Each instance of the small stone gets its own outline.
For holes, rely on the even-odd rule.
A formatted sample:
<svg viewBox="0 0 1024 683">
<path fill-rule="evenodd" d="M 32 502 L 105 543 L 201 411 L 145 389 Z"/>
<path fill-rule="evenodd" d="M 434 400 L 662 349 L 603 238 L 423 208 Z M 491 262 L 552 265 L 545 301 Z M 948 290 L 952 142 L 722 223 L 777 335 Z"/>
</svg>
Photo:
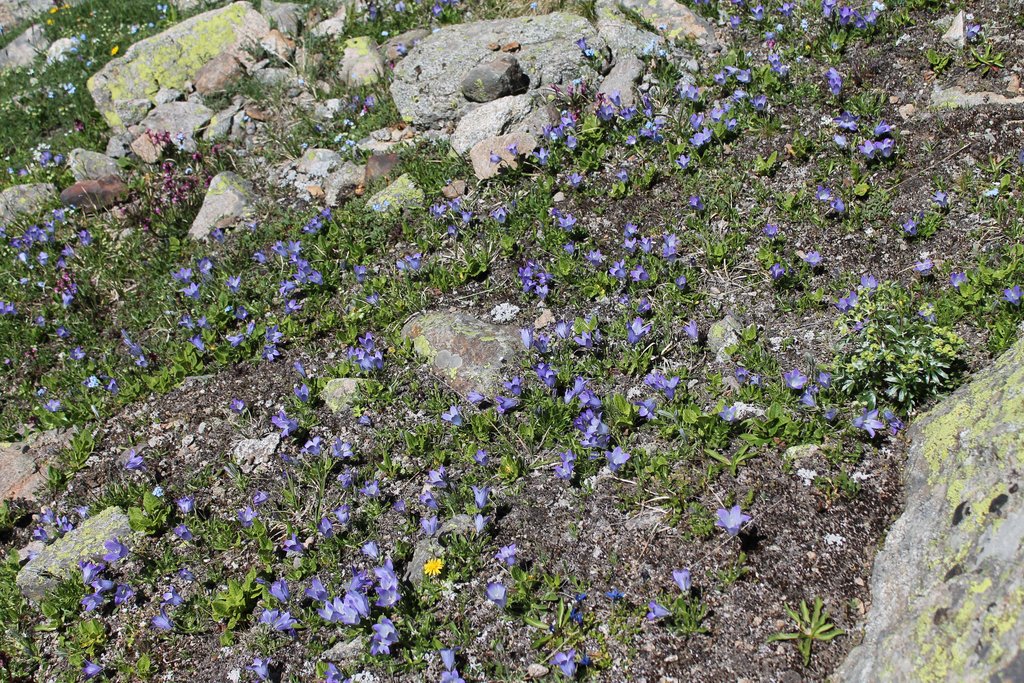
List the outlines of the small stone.
<svg viewBox="0 0 1024 683">
<path fill-rule="evenodd" d="M 507 53 L 514 53 L 519 52 L 522 48 L 522 44 L 516 41 L 512 41 L 501 46 L 501 51 Z"/>
<path fill-rule="evenodd" d="M 351 405 L 358 391 L 358 388 L 362 380 L 355 378 L 336 378 L 330 380 L 321 391 L 320 396 L 328 408 L 335 413 L 340 413 Z"/>
<path fill-rule="evenodd" d="M 209 122 L 206 129 L 203 134 L 203 140 L 212 141 L 228 137 L 231 131 L 233 117 L 237 114 L 240 109 L 240 104 L 232 104 L 214 115 Z"/>
<path fill-rule="evenodd" d="M 123 158 L 129 154 L 132 137 L 127 134 L 114 134 L 109 139 L 105 150 L 106 156 L 116 159 Z"/>
<path fill-rule="evenodd" d="M 783 455 L 784 461 L 791 462 L 812 458 L 818 455 L 821 449 L 818 445 L 812 444 L 807 444 L 803 445 L 798 445 L 787 448 Z"/>
<path fill-rule="evenodd" d="M 533 136 L 525 133 L 512 133 L 483 140 L 472 147 L 469 154 L 477 179 L 485 180 L 497 175 L 501 168 L 508 167 L 514 169 L 518 167 L 518 157 L 532 152 L 537 146 L 537 141 Z M 492 154 L 497 155 L 497 162 L 492 160 Z"/>
<path fill-rule="evenodd" d="M 320 148 L 314 148 L 306 151 L 299 161 L 296 167 L 296 171 L 300 174 L 315 178 L 324 178 L 333 170 L 341 164 L 342 160 L 341 156 L 332 150 Z"/>
<path fill-rule="evenodd" d="M 463 79 L 461 85 L 462 94 L 469 101 L 482 103 L 492 101 L 503 97 L 525 93 L 529 87 L 529 77 L 523 72 L 517 59 L 511 56 L 505 56 L 478 66 L 470 70 Z"/>
<path fill-rule="evenodd" d="M 46 60 L 48 64 L 59 63 L 64 62 L 71 53 L 77 51 L 78 37 L 69 37 L 56 40 L 46 51 Z"/>
<path fill-rule="evenodd" d="M 544 308 L 539 316 L 534 322 L 534 330 L 540 330 L 555 322 L 555 317 L 551 310 L 547 308 Z"/>
<path fill-rule="evenodd" d="M 130 547 L 133 535 L 127 515 L 118 507 L 110 507 L 82 521 L 80 526 L 61 537 L 45 548 L 19 571 L 16 582 L 23 595 L 31 600 L 39 601 L 62 580 L 69 578 L 77 571 L 79 561 L 99 561 L 105 553 L 104 542 L 116 538 Z"/>
<path fill-rule="evenodd" d="M 364 184 L 368 185 L 374 180 L 378 178 L 389 178 L 394 174 L 400 163 L 400 159 L 397 153 L 383 153 L 381 154 L 373 154 L 367 160 L 364 176 Z"/>
<path fill-rule="evenodd" d="M 348 39 L 345 43 L 341 64 L 341 70 L 339 75 L 343 83 L 352 86 L 370 85 L 379 81 L 385 73 L 385 65 L 383 57 L 376 45 L 369 36 L 361 36 Z"/>
<path fill-rule="evenodd" d="M 77 148 L 68 153 L 68 167 L 75 180 L 87 180 L 120 175 L 120 168 L 114 160 L 104 154 L 83 149 Z"/>
<path fill-rule="evenodd" d="M 369 199 L 367 205 L 376 210 L 384 213 L 422 207 L 425 197 L 423 190 L 417 187 L 409 174 L 403 174 L 388 186 Z"/>
<path fill-rule="evenodd" d="M 211 180 L 202 206 L 188 233 L 192 239 L 204 239 L 215 229 L 222 229 L 232 226 L 247 215 L 253 202 L 253 188 L 251 183 L 232 172 L 228 171 L 218 174 Z"/>
<path fill-rule="evenodd" d="M 965 18 L 964 11 L 960 10 L 954 17 L 948 29 L 941 38 L 942 42 L 946 43 L 952 46 L 962 49 L 966 46 L 965 25 Z"/>
<path fill-rule="evenodd" d="M 744 329 L 741 321 L 734 315 L 728 314 L 723 319 L 712 324 L 707 333 L 707 345 L 715 355 L 717 363 L 728 363 L 729 355 L 725 349 L 738 343 L 740 333 Z"/>
<path fill-rule="evenodd" d="M 429 560 L 440 557 L 443 553 L 443 547 L 436 541 L 430 538 L 419 540 L 414 547 L 412 558 L 410 559 L 405 572 L 405 579 L 410 582 L 413 586 L 419 586 L 422 582 L 424 578 L 424 566 Z"/>
<path fill-rule="evenodd" d="M 364 636 L 360 635 L 350 640 L 339 642 L 323 653 L 320 657 L 322 661 L 327 661 L 339 666 L 352 661 L 360 657 L 366 649 L 366 640 Z"/>
<path fill-rule="evenodd" d="M 465 180 L 458 179 L 450 183 L 443 188 L 442 189 L 442 194 L 448 199 L 454 199 L 465 195 L 467 188 L 467 184 Z"/>
<path fill-rule="evenodd" d="M 128 187 L 119 177 L 112 175 L 97 179 L 81 180 L 66 188 L 60 195 L 61 201 L 65 206 L 77 208 L 89 212 L 95 212 L 107 209 L 124 199 L 128 193 Z"/>
<path fill-rule="evenodd" d="M 60 450 L 64 448 L 72 436 L 72 432 L 53 430 L 32 434 L 22 442 L 0 442 L 0 501 L 14 499 L 35 500 L 35 492 L 46 483 L 45 469 L 47 463 L 57 456 Z"/>
<path fill-rule="evenodd" d="M 348 4 L 343 2 L 333 16 L 317 24 L 310 32 L 315 37 L 324 37 L 335 38 L 345 34 L 348 12 Z"/>
<path fill-rule="evenodd" d="M 549 668 L 539 663 L 532 663 L 528 666 L 526 674 L 529 679 L 541 679 L 548 675 L 549 671 Z"/>
<path fill-rule="evenodd" d="M 243 473 L 247 474 L 268 467 L 281 439 L 279 434 L 275 432 L 267 435 L 261 439 L 246 439 L 237 443 L 232 452 L 232 459 L 239 466 Z"/>
<path fill-rule="evenodd" d="M 906 121 L 913 117 L 917 110 L 917 108 L 913 103 L 908 103 L 903 105 L 898 108 L 898 112 L 902 119 Z"/>
</svg>

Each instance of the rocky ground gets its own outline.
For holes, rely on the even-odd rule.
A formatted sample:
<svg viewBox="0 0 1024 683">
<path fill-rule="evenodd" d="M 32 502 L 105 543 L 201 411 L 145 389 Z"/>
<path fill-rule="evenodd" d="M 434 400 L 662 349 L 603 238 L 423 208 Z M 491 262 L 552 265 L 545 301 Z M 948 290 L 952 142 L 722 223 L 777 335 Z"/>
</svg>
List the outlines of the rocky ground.
<svg viewBox="0 0 1024 683">
<path fill-rule="evenodd" d="M 1024 15 L 1012 1 L 781 2 L 641 0 L 512 4 L 472 0 L 296 3 L 0 0 L 0 367 L 0 681 L 556 681 L 1021 680 L 1022 506 L 1020 502 L 1024 259 Z"/>
</svg>

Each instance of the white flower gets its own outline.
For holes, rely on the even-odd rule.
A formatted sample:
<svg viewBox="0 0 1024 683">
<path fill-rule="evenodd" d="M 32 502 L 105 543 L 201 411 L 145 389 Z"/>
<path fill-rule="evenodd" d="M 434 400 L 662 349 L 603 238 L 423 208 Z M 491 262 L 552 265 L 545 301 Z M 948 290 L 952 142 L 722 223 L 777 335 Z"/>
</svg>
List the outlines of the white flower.
<svg viewBox="0 0 1024 683">
<path fill-rule="evenodd" d="M 802 480 L 805 486 L 809 486 L 817 475 L 817 471 L 804 468 L 799 468 L 796 473 L 798 477 Z"/>
<path fill-rule="evenodd" d="M 497 305 L 491 310 L 491 315 L 494 321 L 500 323 L 510 322 L 519 314 L 520 308 L 513 304 L 505 302 Z"/>
<path fill-rule="evenodd" d="M 842 535 L 831 533 L 824 535 L 824 540 L 826 544 L 837 547 L 845 544 L 846 539 Z"/>
</svg>

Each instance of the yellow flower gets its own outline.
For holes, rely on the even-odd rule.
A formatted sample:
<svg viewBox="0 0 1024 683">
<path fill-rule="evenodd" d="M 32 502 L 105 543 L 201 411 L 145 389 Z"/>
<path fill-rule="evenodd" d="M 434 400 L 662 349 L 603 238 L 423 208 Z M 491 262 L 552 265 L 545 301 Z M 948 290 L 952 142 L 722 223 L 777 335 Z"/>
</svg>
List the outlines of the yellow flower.
<svg viewBox="0 0 1024 683">
<path fill-rule="evenodd" d="M 425 563 L 424 568 L 424 573 L 429 576 L 434 577 L 439 576 L 444 566 L 444 561 L 439 558 L 432 558 Z"/>
<path fill-rule="evenodd" d="M 111 49 L 110 54 L 112 56 L 116 55 L 119 51 L 119 46 L 115 46 Z"/>
<path fill-rule="evenodd" d="M 51 14 L 55 14 L 58 10 L 58 8 L 56 7 L 52 7 L 49 9 L 49 13 Z"/>
</svg>

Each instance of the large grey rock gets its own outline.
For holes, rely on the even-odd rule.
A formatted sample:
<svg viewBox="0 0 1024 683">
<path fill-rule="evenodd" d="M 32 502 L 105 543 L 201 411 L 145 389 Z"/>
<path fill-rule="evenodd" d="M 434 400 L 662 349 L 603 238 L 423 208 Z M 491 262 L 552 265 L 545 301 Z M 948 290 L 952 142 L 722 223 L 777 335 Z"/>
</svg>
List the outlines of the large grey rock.
<svg viewBox="0 0 1024 683">
<path fill-rule="evenodd" d="M 77 180 L 84 180 L 97 179 L 113 175 L 120 176 L 120 168 L 115 161 L 105 154 L 77 148 L 68 153 L 68 167 L 73 177 Z"/>
<path fill-rule="evenodd" d="M 0 71 L 8 69 L 30 66 L 39 54 L 46 52 L 49 45 L 41 25 L 32 25 L 0 51 Z"/>
<path fill-rule="evenodd" d="M 111 61 L 87 81 L 87 86 L 100 112 L 112 128 L 121 129 L 138 122 L 145 113 L 139 106 L 152 101 L 161 88 L 184 90 L 186 83 L 192 81 L 203 66 L 219 55 L 230 53 L 244 61 L 244 47 L 256 44 L 269 28 L 268 21 L 247 2 L 235 2 L 225 7 L 194 16 L 157 35 L 135 43 L 125 51 L 124 55 Z"/>
<path fill-rule="evenodd" d="M 598 91 L 610 98 L 618 101 L 619 106 L 626 107 L 632 106 L 636 100 L 634 87 L 643 75 L 643 63 L 635 55 L 627 54 L 620 58 L 599 86 Z"/>
<path fill-rule="evenodd" d="M 23 215 L 34 214 L 46 205 L 55 201 L 58 197 L 57 188 L 51 183 L 37 183 L 12 186 L 0 192 L 0 225 L 3 225 Z"/>
<path fill-rule="evenodd" d="M 1024 680 L 1024 492 L 1020 488 L 1024 465 L 1024 343 L 1023 339 L 986 370 L 914 423 L 908 435 L 911 441 L 907 465 L 905 511 L 893 525 L 876 559 L 871 582 L 871 606 L 867 616 L 863 642 L 849 654 L 836 680 L 863 683 L 881 681 L 982 681 L 998 683 Z"/>
<path fill-rule="evenodd" d="M 342 82 L 350 86 L 358 86 L 369 85 L 377 82 L 385 75 L 385 65 L 383 56 L 374 41 L 368 36 L 362 36 L 349 39 L 345 41 L 341 64 L 340 77 Z"/>
<path fill-rule="evenodd" d="M 72 577 L 78 569 L 79 561 L 99 561 L 106 552 L 104 545 L 106 541 L 116 538 L 130 547 L 132 532 L 127 515 L 120 508 L 110 507 L 82 522 L 80 526 L 44 548 L 19 571 L 15 582 L 25 597 L 38 601 L 44 598 L 47 591 L 52 589 L 61 581 Z"/>
<path fill-rule="evenodd" d="M 673 0 L 598 0 L 595 9 L 599 16 L 606 7 L 622 7 L 637 13 L 647 21 L 667 39 L 672 41 L 693 40 L 702 49 L 709 52 L 722 48 L 715 37 L 712 25 L 685 6 Z"/>
<path fill-rule="evenodd" d="M 296 171 L 300 174 L 315 178 L 323 178 L 342 163 L 342 159 L 340 155 L 332 150 L 323 148 L 311 148 L 305 152 L 299 161 L 296 167 Z"/>
<path fill-rule="evenodd" d="M 211 180 L 203 204 L 188 233 L 192 239 L 205 239 L 215 229 L 222 229 L 232 226 L 249 214 L 253 201 L 253 188 L 251 183 L 232 172 L 226 171 L 218 174 Z"/>
<path fill-rule="evenodd" d="M 396 62 L 405 57 L 409 50 L 430 35 L 430 31 L 426 29 L 412 29 L 391 38 L 381 46 L 382 51 L 386 59 L 392 62 Z"/>
<path fill-rule="evenodd" d="M 466 154 L 476 143 L 505 133 L 511 125 L 523 120 L 531 112 L 532 104 L 530 96 L 520 95 L 501 98 L 482 105 L 466 113 L 460 121 L 450 139 L 450 143 L 453 149 L 460 154 Z"/>
<path fill-rule="evenodd" d="M 77 51 L 79 42 L 78 37 L 69 37 L 56 40 L 46 49 L 46 60 L 47 64 L 60 63 L 66 60 L 69 55 Z"/>
<path fill-rule="evenodd" d="M 495 54 L 488 46 L 493 43 L 519 42 L 522 48 L 515 56 L 529 79 L 529 93 L 539 93 L 553 85 L 566 84 L 582 76 L 594 83 L 598 75 L 576 44 L 577 39 L 585 38 L 589 47 L 600 53 L 606 46 L 595 29 L 585 18 L 565 13 L 474 22 L 444 27 L 425 38 L 396 66 L 390 92 L 403 118 L 419 126 L 429 126 L 458 119 L 474 105 L 462 95 L 461 86 L 464 76 L 477 66 L 495 59 Z"/>
<path fill-rule="evenodd" d="M 456 312 L 435 312 L 417 315 L 404 325 L 402 336 L 412 341 L 414 350 L 430 364 L 431 370 L 454 390 L 464 395 L 474 391 L 491 397 L 500 390 L 502 369 L 513 356 L 521 343 L 515 330 L 509 327 L 490 324 L 468 314 Z"/>
<path fill-rule="evenodd" d="M 155 163 L 161 156 L 163 148 L 157 141 L 154 135 L 163 133 L 170 134 L 170 144 L 188 152 L 193 152 L 197 149 L 195 133 L 213 117 L 214 112 L 198 102 L 170 102 L 156 107 L 144 118 L 138 126 L 140 133 L 132 143 L 131 150 L 147 163 Z"/>
<path fill-rule="evenodd" d="M 504 168 L 517 169 L 520 156 L 531 153 L 537 146 L 537 141 L 532 135 L 525 133 L 512 133 L 485 139 L 475 144 L 470 150 L 469 155 L 476 177 L 481 180 L 485 180 L 495 176 Z"/>
</svg>

